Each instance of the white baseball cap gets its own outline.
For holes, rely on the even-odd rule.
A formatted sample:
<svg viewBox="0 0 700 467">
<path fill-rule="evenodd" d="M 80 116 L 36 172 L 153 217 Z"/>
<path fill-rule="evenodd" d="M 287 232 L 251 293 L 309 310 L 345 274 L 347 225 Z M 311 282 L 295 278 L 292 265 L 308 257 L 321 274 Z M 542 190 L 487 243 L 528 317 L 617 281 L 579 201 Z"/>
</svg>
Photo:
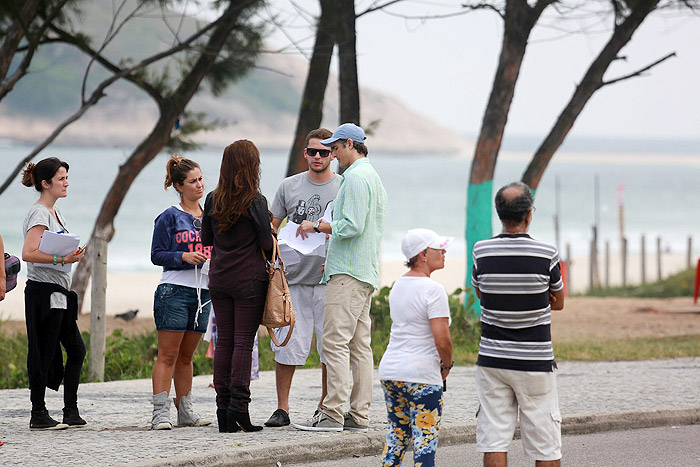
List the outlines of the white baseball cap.
<svg viewBox="0 0 700 467">
<path fill-rule="evenodd" d="M 448 237 L 440 236 L 432 230 L 420 228 L 409 230 L 405 235 L 402 241 L 401 248 L 403 253 L 408 260 L 414 257 L 427 248 L 440 249 L 446 249 L 454 239 L 454 237 Z"/>
</svg>

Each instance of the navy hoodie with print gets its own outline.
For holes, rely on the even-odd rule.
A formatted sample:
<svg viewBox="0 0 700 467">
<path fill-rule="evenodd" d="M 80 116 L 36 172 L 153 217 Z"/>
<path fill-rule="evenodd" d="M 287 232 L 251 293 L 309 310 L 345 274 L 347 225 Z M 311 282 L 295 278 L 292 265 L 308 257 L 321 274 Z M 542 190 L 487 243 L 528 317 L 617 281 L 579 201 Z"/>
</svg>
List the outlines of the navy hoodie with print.
<svg viewBox="0 0 700 467">
<path fill-rule="evenodd" d="M 194 226 L 194 216 L 172 205 L 158 216 L 155 220 L 151 249 L 151 260 L 154 265 L 162 266 L 164 271 L 194 269 L 194 265 L 182 261 L 182 253 L 196 251 L 204 254 L 209 259 L 211 255 L 211 247 L 202 245 L 199 231 Z"/>
</svg>

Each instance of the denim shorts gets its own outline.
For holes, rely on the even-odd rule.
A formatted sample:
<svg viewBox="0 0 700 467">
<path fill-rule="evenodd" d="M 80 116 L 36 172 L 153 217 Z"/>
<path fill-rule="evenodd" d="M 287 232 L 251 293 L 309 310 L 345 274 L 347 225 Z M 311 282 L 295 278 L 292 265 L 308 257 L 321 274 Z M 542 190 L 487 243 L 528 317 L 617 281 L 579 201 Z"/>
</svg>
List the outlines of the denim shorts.
<svg viewBox="0 0 700 467">
<path fill-rule="evenodd" d="M 198 307 L 197 289 L 189 287 L 165 283 L 158 285 L 154 295 L 154 317 L 157 330 L 183 332 L 187 331 L 201 333 L 206 332 L 211 305 L 209 290 L 201 289 L 201 302 L 206 304 L 197 317 L 196 315 Z"/>
</svg>

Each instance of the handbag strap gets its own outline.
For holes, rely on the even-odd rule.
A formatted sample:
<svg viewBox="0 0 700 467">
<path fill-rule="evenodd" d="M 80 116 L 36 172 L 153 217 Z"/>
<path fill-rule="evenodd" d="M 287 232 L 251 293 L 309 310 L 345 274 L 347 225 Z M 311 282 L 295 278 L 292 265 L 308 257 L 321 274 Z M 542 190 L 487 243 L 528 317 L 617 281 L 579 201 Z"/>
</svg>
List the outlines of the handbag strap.
<svg viewBox="0 0 700 467">
<path fill-rule="evenodd" d="M 291 313 L 291 318 L 288 332 L 284 341 L 280 344 L 275 335 L 273 328 L 267 327 L 268 333 L 273 343 L 278 347 L 282 347 L 286 345 L 290 339 L 294 328 L 295 322 L 295 317 L 294 313 Z M 285 307 L 288 307 L 288 304 L 285 300 Z M 289 297 L 290 302 L 292 297 Z"/>
<path fill-rule="evenodd" d="M 273 245 L 272 250 L 272 257 L 269 261 L 270 264 L 275 264 L 278 259 L 280 266 L 284 266 L 281 258 L 279 244 L 277 239 L 273 234 L 272 236 Z M 261 246 L 261 253 L 265 263 L 267 264 L 268 260 Z"/>
</svg>

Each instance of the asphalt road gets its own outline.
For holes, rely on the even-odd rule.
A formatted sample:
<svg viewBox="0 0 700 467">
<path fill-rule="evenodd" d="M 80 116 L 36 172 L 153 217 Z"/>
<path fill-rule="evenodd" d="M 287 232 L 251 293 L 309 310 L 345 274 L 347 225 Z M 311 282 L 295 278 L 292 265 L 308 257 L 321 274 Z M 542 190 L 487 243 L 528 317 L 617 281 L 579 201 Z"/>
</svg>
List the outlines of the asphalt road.
<svg viewBox="0 0 700 467">
<path fill-rule="evenodd" d="M 564 436 L 562 465 L 581 467 L 603 467 L 612 466 L 619 467 L 700 466 L 700 425 L 690 425 L 641 429 L 580 435 Z M 477 452 L 474 444 L 441 447 L 438 449 L 436 466 L 448 467 L 481 466 L 483 456 Z M 302 464 L 306 467 L 376 467 L 380 465 L 380 456 L 319 462 L 321 463 Z M 523 455 L 521 440 L 514 440 L 509 451 L 509 467 L 534 466 L 534 461 Z M 405 456 L 403 467 L 413 466 L 412 454 L 409 450 Z M 282 466 L 285 467 L 300 467 L 300 464 Z"/>
</svg>

